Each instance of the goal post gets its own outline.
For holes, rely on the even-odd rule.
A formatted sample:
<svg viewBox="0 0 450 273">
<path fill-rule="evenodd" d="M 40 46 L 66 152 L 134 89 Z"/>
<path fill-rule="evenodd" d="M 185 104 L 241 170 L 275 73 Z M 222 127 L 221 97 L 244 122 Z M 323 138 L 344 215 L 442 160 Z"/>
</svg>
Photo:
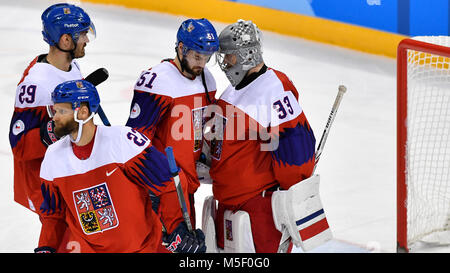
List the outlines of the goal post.
<svg viewBox="0 0 450 273">
<path fill-rule="evenodd" d="M 398 251 L 410 251 L 413 244 L 426 238 L 431 238 L 435 243 L 450 244 L 450 60 L 450 36 L 421 36 L 402 40 L 399 44 L 397 54 L 397 241 Z"/>
</svg>

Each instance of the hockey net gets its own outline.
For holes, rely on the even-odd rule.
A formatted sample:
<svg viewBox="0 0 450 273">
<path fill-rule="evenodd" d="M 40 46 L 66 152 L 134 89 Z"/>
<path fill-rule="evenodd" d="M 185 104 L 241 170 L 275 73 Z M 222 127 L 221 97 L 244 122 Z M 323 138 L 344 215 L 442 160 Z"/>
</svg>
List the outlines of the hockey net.
<svg viewBox="0 0 450 273">
<path fill-rule="evenodd" d="M 404 40 L 399 44 L 397 60 L 397 194 L 397 241 L 399 250 L 413 251 L 418 242 L 425 242 L 437 245 L 450 245 L 450 36 L 423 36 Z"/>
</svg>

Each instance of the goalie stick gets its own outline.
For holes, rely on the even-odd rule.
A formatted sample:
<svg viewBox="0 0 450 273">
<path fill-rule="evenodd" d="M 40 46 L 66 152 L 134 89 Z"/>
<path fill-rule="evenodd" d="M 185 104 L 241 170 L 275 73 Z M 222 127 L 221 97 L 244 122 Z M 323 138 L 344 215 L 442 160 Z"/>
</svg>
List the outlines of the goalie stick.
<svg viewBox="0 0 450 273">
<path fill-rule="evenodd" d="M 95 86 L 105 81 L 109 76 L 109 75 L 108 71 L 104 68 L 100 68 L 89 74 L 85 79 L 85 80 L 91 83 Z M 100 118 L 105 126 L 111 126 L 111 125 L 102 108 L 100 104 L 97 113 L 98 113 Z"/>
<path fill-rule="evenodd" d="M 313 173 L 314 175 L 314 172 L 321 155 L 326 141 L 332 124 L 334 120 L 341 101 L 345 92 L 346 92 L 346 88 L 344 85 L 340 85 L 338 89 L 338 93 L 337 95 L 330 114 L 328 118 L 328 120 L 324 130 L 315 155 L 315 165 Z"/>
<path fill-rule="evenodd" d="M 315 155 L 315 164 L 314 168 L 313 173 L 314 174 L 317 164 L 323 151 L 326 140 L 330 131 L 331 126 L 334 121 L 336 114 L 343 96 L 346 91 L 346 87 L 344 85 L 340 85 L 338 89 L 338 93 L 335 100 L 333 105 L 320 141 L 317 149 Z M 287 229 L 283 227 L 282 231 L 282 235 L 279 246 L 277 253 L 286 253 L 291 242 L 291 238 Z"/>
</svg>

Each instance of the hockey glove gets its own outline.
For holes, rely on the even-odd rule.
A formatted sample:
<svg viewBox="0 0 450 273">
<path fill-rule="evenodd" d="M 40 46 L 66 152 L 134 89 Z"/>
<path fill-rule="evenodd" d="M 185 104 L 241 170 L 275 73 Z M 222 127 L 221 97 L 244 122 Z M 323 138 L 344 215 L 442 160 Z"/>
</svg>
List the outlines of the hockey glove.
<svg viewBox="0 0 450 273">
<path fill-rule="evenodd" d="M 45 247 L 46 246 L 42 247 L 39 247 L 35 249 L 34 250 L 35 253 L 55 253 L 56 251 L 56 250 L 50 247 Z"/>
<path fill-rule="evenodd" d="M 58 138 L 54 132 L 54 128 L 55 126 L 53 121 L 51 120 L 46 123 L 44 123 L 41 125 L 40 132 L 41 140 L 43 144 L 47 147 L 55 142 L 60 139 Z"/>
<path fill-rule="evenodd" d="M 172 252 L 177 253 L 206 253 L 205 237 L 203 233 L 200 229 L 195 229 L 195 236 L 189 232 L 185 223 L 186 222 L 181 222 L 174 231 L 170 234 L 165 234 L 163 237 L 163 242 L 167 249 Z"/>
</svg>

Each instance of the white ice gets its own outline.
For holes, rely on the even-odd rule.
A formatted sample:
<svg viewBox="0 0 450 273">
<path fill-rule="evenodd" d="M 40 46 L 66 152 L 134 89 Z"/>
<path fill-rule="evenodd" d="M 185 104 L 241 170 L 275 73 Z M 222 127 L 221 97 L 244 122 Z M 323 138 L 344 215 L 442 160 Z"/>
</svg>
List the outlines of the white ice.
<svg viewBox="0 0 450 273">
<path fill-rule="evenodd" d="M 315 133 L 318 144 L 340 84 L 345 84 L 347 90 L 334 123 L 316 172 L 321 175 L 321 197 L 334 238 L 332 242 L 314 251 L 319 252 L 394 252 L 396 248 L 396 151 L 396 61 L 392 59 L 264 31 L 264 58 L 267 65 L 287 74 L 299 90 L 300 102 Z M 100 67 L 108 68 L 110 78 L 99 87 L 103 107 L 113 125 L 124 124 L 128 117 L 133 86 L 141 71 L 158 63 L 165 58 L 173 58 L 176 33 L 180 23 L 187 18 L 158 13 L 126 9 L 121 7 L 97 5 L 82 3 L 94 21 L 97 31 L 97 38 L 86 47 L 86 56 L 79 60 L 84 76 Z M 48 51 L 48 45 L 42 40 L 40 16 L 43 10 L 55 1 L 44 0 L 17 0 L 0 2 L 0 64 L 0 103 L 2 136 L 0 140 L 0 252 L 32 252 L 37 245 L 40 229 L 40 223 L 36 214 L 13 202 L 13 161 L 8 139 L 8 130 L 13 109 L 16 86 L 25 68 L 34 57 Z M 212 192 L 210 186 L 202 184 L 196 196 L 197 226 L 201 223 L 202 200 Z M 219 93 L 227 86 L 228 82 L 218 66 L 210 64 L 210 68 L 216 78 Z M 218 33 L 225 25 L 213 21 Z M 102 122 L 96 118 L 97 124 Z"/>
</svg>

